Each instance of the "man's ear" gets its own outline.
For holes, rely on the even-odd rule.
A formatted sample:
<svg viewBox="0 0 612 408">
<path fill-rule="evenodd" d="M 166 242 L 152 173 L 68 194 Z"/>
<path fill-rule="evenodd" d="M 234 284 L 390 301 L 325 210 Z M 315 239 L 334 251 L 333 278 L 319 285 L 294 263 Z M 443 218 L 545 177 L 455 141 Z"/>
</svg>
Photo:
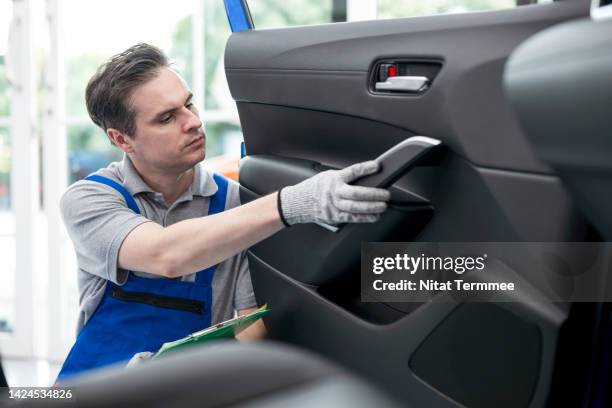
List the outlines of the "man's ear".
<svg viewBox="0 0 612 408">
<path fill-rule="evenodd" d="M 126 135 L 118 130 L 113 128 L 107 129 L 107 134 L 111 142 L 116 146 L 126 153 L 133 153 L 133 148 L 130 137 Z"/>
</svg>

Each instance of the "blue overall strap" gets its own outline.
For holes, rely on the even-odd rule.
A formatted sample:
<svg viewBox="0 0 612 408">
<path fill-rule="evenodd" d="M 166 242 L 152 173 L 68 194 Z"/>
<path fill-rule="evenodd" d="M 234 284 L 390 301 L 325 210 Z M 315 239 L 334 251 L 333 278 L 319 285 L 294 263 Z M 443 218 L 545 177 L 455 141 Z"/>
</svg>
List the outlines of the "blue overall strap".
<svg viewBox="0 0 612 408">
<path fill-rule="evenodd" d="M 210 201 L 208 215 L 216 214 L 224 211 L 225 208 L 228 183 L 227 179 L 222 176 L 215 173 L 213 177 L 218 187 L 218 191 L 214 194 Z"/>
<path fill-rule="evenodd" d="M 140 210 L 136 202 L 132 196 L 127 190 L 127 189 L 120 184 L 108 178 L 102 176 L 96 175 L 92 175 L 85 178 L 85 180 L 94 181 L 108 186 L 116 190 L 121 193 L 125 200 L 129 208 L 135 212 L 136 214 L 140 214 Z"/>
</svg>

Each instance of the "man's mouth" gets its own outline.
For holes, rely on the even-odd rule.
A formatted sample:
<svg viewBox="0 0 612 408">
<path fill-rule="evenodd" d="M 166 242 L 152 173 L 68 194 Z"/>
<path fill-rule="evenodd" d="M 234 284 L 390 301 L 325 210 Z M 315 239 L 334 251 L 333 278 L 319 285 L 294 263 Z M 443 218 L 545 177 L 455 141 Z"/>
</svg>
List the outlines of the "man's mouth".
<svg viewBox="0 0 612 408">
<path fill-rule="evenodd" d="M 187 148 L 192 147 L 199 147 L 204 144 L 203 143 L 204 139 L 203 136 L 200 136 L 192 141 L 187 145 L 186 146 Z"/>
</svg>

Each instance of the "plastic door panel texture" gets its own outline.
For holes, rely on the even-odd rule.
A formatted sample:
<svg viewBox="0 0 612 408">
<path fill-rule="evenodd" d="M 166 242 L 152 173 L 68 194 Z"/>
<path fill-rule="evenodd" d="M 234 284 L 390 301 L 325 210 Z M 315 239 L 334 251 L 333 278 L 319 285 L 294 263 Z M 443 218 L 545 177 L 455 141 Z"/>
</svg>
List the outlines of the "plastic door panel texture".
<svg viewBox="0 0 612 408">
<path fill-rule="evenodd" d="M 464 304 L 451 301 L 414 303 L 362 302 L 359 263 L 361 241 L 580 241 L 586 239 L 589 230 L 554 171 L 537 158 L 507 102 L 501 85 L 505 61 L 518 44 L 544 28 L 588 14 L 589 1 L 569 1 L 491 12 L 336 24 L 234 33 L 226 46 L 225 65 L 230 89 L 238 107 L 248 155 L 240 167 L 241 199 L 245 202 L 297 182 L 317 172 L 376 157 L 396 143 L 417 134 L 441 139 L 446 149 L 433 160 L 410 170 L 392 186 L 393 204 L 377 225 L 350 225 L 333 232 L 316 225 L 293 226 L 249 249 L 249 261 L 257 298 L 275 310 L 265 320 L 272 338 L 319 351 L 376 383 L 403 402 L 417 406 L 543 406 L 548 399 L 553 381 L 559 329 L 570 313 L 570 305 L 545 303 L 535 298 L 528 303 Z M 383 94 L 372 91 L 372 76 L 379 62 L 391 60 L 440 64 L 440 70 L 424 92 L 416 94 Z"/>
</svg>

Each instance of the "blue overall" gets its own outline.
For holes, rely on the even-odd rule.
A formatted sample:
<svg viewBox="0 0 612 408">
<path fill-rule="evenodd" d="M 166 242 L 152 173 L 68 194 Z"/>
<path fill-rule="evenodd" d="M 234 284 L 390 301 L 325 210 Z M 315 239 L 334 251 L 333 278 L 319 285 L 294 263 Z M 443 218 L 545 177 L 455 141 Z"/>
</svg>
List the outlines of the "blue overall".
<svg viewBox="0 0 612 408">
<path fill-rule="evenodd" d="M 152 279 L 139 277 L 129 272 L 127 282 L 120 287 L 108 280 L 105 289 L 105 293 L 98 307 L 80 332 L 58 376 L 59 381 L 84 371 L 122 361 L 127 361 L 136 353 L 144 351 L 156 352 L 164 342 L 173 341 L 211 325 L 212 291 L 212 280 L 216 265 L 197 272 L 194 282 L 184 282 L 179 279 Z M 218 187 L 217 192 L 211 198 L 208 215 L 224 211 L 228 181 L 215 173 L 213 177 Z M 129 208 L 139 215 L 140 211 L 134 199 L 123 186 L 107 178 L 94 175 L 85 178 L 110 186 L 122 194 Z"/>
</svg>

